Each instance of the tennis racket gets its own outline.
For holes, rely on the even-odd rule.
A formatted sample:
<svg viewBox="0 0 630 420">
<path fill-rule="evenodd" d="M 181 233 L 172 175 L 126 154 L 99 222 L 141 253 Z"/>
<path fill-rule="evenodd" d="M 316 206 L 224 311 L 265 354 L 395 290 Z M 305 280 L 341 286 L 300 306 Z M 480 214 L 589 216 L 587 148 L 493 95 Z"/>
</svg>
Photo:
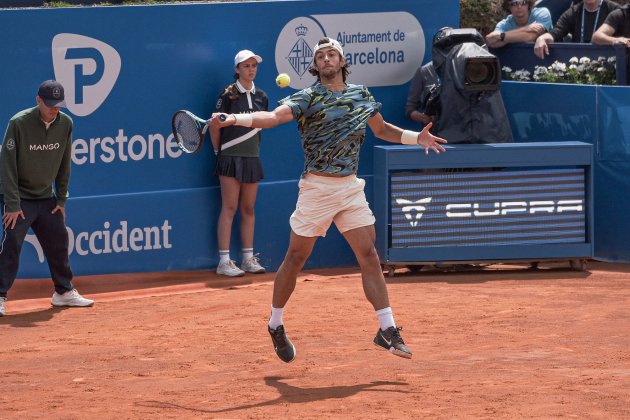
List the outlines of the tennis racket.
<svg viewBox="0 0 630 420">
<path fill-rule="evenodd" d="M 186 153 L 194 153 L 200 150 L 204 140 L 208 127 L 207 121 L 198 117 L 192 113 L 186 110 L 180 110 L 175 113 L 172 118 L 172 130 L 175 138 L 180 149 Z M 223 114 L 219 117 L 221 121 L 225 121 L 226 117 Z"/>
</svg>

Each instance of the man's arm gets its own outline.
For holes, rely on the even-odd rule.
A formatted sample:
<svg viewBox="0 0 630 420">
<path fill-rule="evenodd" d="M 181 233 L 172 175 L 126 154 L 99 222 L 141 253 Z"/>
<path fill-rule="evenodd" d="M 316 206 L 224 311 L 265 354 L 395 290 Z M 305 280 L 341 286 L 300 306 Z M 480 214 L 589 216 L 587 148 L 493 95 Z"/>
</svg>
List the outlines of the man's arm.
<svg viewBox="0 0 630 420">
<path fill-rule="evenodd" d="M 294 119 L 291 109 L 286 105 L 280 105 L 272 111 L 258 111 L 253 113 L 243 114 L 233 114 L 213 113 L 211 119 L 207 121 L 213 127 L 223 127 L 233 125 L 238 125 L 257 128 L 271 128 L 288 122 Z M 219 118 L 220 115 L 226 115 L 227 117 L 225 121 L 221 121 Z"/>
<path fill-rule="evenodd" d="M 420 102 L 420 98 L 425 85 L 422 70 L 422 68 L 418 68 L 416 72 L 412 79 L 408 93 L 405 108 L 405 115 L 409 118 L 416 121 L 412 115 L 415 110 L 416 113 L 421 104 Z"/>
<path fill-rule="evenodd" d="M 8 212 L 17 212 L 21 210 L 18 180 L 17 157 L 17 150 L 19 146 L 19 142 L 18 131 L 13 121 L 11 121 L 8 126 L 5 134 L 0 155 L 0 178 L 2 181 L 2 191 L 4 198 L 5 210 Z"/>
<path fill-rule="evenodd" d="M 2 183 L 5 206 L 2 213 L 2 223 L 6 229 L 13 229 L 15 226 L 19 217 L 24 219 L 25 217 L 21 209 L 20 197 L 19 195 L 17 169 L 17 131 L 12 121 L 6 131 L 0 155 L 0 179 L 2 179 Z M 11 141 L 14 147 L 8 147 Z"/>
<path fill-rule="evenodd" d="M 534 49 L 534 54 L 541 59 L 544 59 L 546 55 L 549 55 L 549 44 L 562 41 L 571 31 L 571 28 L 575 19 L 575 10 L 572 6 L 564 12 L 550 31 L 542 34 L 536 38 Z M 578 42 L 577 40 L 573 40 L 573 42 Z"/>
<path fill-rule="evenodd" d="M 592 43 L 600 45 L 612 45 L 623 44 L 630 48 L 630 40 L 625 37 L 617 37 L 613 36 L 615 32 L 614 28 L 608 24 L 604 22 L 600 27 L 592 36 Z"/>
<path fill-rule="evenodd" d="M 546 30 L 542 24 L 534 22 L 534 23 L 515 29 L 503 32 L 503 40 L 501 40 L 501 36 L 502 32 L 494 31 L 486 36 L 486 42 L 489 48 L 499 48 L 511 43 L 533 42 L 539 36 L 546 32 Z"/>
<path fill-rule="evenodd" d="M 64 152 L 55 181 L 55 193 L 57 201 L 57 205 L 61 207 L 65 206 L 66 201 L 69 195 L 68 190 L 71 168 L 72 135 L 72 125 L 68 133 Z"/>
<path fill-rule="evenodd" d="M 534 54 L 541 59 L 545 59 L 545 56 L 549 55 L 549 48 L 548 44 L 553 43 L 555 38 L 549 33 L 545 33 L 538 37 L 535 42 L 534 49 Z"/>
<path fill-rule="evenodd" d="M 444 152 L 445 150 L 441 143 L 448 143 L 445 139 L 432 135 L 429 131 L 433 123 L 427 124 L 420 133 L 408 130 L 404 130 L 392 124 L 386 122 L 380 113 L 377 113 L 368 120 L 368 125 L 375 136 L 381 139 L 392 143 L 418 145 L 424 147 L 427 155 L 431 149 L 436 153 Z"/>
</svg>

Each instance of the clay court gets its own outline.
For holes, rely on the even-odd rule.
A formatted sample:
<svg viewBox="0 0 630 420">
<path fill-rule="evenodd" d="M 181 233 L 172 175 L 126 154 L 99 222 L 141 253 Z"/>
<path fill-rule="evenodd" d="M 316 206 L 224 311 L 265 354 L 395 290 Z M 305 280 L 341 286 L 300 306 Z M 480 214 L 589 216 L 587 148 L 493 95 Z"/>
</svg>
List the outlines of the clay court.
<svg viewBox="0 0 630 420">
<path fill-rule="evenodd" d="M 80 277 L 74 282 L 81 293 L 97 301 L 93 308 L 54 309 L 49 305 L 53 287 L 49 280 L 17 280 L 7 303 L 7 316 L 0 318 L 0 354 L 3 362 L 0 419 L 48 418 L 60 419 L 218 418 L 222 419 L 335 418 L 372 419 L 399 418 L 543 418 L 630 419 L 630 265 L 590 262 L 585 272 L 573 271 L 562 265 L 528 269 L 522 266 L 491 266 L 472 272 L 425 271 L 412 273 L 403 268 L 387 279 L 394 313 L 414 357 L 408 361 L 377 349 L 371 342 L 379 324 L 363 293 L 357 268 L 314 270 L 303 273 L 285 313 L 285 326 L 297 349 L 297 360 L 287 365 L 276 359 L 266 327 L 272 287 L 273 273 L 228 280 L 207 271 Z"/>
</svg>

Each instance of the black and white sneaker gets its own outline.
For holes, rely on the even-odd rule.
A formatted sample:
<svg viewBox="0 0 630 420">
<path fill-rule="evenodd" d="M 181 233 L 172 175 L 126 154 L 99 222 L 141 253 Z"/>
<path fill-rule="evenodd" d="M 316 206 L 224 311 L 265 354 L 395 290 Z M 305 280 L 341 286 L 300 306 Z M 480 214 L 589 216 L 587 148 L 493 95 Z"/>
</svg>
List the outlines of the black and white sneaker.
<svg viewBox="0 0 630 420">
<path fill-rule="evenodd" d="M 278 357 L 284 362 L 289 363 L 294 360 L 296 354 L 296 350 L 294 345 L 288 338 L 285 333 L 283 325 L 279 325 L 276 329 L 271 329 L 268 325 L 268 331 L 271 336 L 275 351 Z"/>
<path fill-rule="evenodd" d="M 402 327 L 390 327 L 384 331 L 379 328 L 373 341 L 375 345 L 389 351 L 395 355 L 406 358 L 412 358 L 412 353 L 406 346 L 400 334 Z"/>
</svg>

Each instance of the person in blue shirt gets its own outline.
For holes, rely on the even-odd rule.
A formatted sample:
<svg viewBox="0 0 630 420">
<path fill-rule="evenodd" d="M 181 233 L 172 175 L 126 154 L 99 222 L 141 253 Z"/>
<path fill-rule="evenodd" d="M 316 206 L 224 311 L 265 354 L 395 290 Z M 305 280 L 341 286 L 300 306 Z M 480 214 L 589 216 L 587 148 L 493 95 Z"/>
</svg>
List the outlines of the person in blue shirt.
<svg viewBox="0 0 630 420">
<path fill-rule="evenodd" d="M 552 22 L 551 15 L 548 9 L 543 7 L 539 8 L 534 8 L 535 0 L 503 0 L 502 8 L 510 14 L 504 19 L 497 23 L 495 30 L 486 36 L 486 43 L 489 48 L 499 48 L 511 43 L 533 42 L 541 35 L 552 29 Z"/>
</svg>

